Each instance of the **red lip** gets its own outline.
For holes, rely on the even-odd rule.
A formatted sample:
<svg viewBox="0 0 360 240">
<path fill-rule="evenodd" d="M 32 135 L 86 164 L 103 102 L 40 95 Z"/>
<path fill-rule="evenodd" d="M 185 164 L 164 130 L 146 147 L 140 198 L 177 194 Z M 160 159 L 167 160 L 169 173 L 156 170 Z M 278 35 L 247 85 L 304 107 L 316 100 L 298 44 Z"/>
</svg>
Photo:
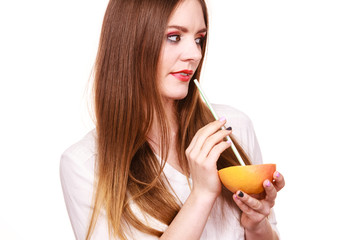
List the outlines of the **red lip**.
<svg viewBox="0 0 360 240">
<path fill-rule="evenodd" d="M 171 72 L 171 76 L 172 75 L 179 80 L 185 82 L 189 81 L 191 79 L 193 72 L 192 70 L 184 69 L 185 70 L 181 70 L 176 72 Z"/>
<path fill-rule="evenodd" d="M 193 73 L 193 71 L 192 70 L 184 69 L 185 70 L 181 70 L 177 72 L 172 72 L 172 74 L 179 73 L 184 73 L 190 75 L 194 74 Z"/>
</svg>

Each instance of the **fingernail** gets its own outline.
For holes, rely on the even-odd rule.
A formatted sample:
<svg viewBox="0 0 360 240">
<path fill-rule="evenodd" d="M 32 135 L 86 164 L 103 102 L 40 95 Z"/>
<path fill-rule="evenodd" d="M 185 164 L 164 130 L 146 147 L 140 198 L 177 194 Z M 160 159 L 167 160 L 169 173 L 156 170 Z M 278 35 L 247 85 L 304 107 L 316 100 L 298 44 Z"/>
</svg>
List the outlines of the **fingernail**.
<svg viewBox="0 0 360 240">
<path fill-rule="evenodd" d="M 230 144 L 232 143 L 230 139 L 226 141 L 229 145 Z"/>
<path fill-rule="evenodd" d="M 219 121 L 221 122 L 225 122 L 226 118 L 224 116 L 220 118 Z"/>
<path fill-rule="evenodd" d="M 277 179 L 280 175 L 280 173 L 276 171 L 275 176 Z"/>
<path fill-rule="evenodd" d="M 266 180 L 265 185 L 266 187 L 270 187 L 271 184 L 269 180 Z"/>
<path fill-rule="evenodd" d="M 238 197 L 242 198 L 244 195 L 245 194 L 241 191 L 239 191 L 238 195 L 237 193 Z"/>
<path fill-rule="evenodd" d="M 232 127 L 230 126 L 225 129 L 229 131 L 232 130 Z"/>
</svg>

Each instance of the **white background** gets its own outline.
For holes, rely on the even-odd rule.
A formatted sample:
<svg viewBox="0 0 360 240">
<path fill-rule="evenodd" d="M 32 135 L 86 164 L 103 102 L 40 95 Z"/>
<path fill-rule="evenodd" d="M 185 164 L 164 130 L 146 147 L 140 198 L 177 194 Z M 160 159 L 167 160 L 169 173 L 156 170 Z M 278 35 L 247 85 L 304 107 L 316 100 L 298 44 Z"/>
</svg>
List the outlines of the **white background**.
<svg viewBox="0 0 360 240">
<path fill-rule="evenodd" d="M 229 104 L 245 112 L 253 121 L 263 153 L 264 161 L 275 163 L 285 176 L 287 183 L 286 188 L 279 193 L 276 206 L 278 223 L 283 239 L 354 239 L 359 236 L 358 231 L 360 208 L 358 171 L 360 135 L 360 86 L 360 5 L 358 1 L 342 0 L 264 1 L 210 0 L 209 7 L 211 20 L 209 50 L 203 78 L 203 87 L 212 102 Z M 0 113 L 0 239 L 74 239 L 63 200 L 59 178 L 59 159 L 63 151 L 93 127 L 87 108 L 87 89 L 96 53 L 102 19 L 108 1 L 61 1 L 0 1 Z"/>
</svg>

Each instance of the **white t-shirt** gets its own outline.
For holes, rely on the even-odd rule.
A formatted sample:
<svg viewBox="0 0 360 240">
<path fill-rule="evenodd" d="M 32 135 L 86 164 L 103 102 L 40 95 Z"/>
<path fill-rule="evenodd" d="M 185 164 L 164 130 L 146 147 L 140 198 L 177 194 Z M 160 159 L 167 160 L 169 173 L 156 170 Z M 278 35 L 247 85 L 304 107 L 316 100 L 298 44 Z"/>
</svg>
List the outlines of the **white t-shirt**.
<svg viewBox="0 0 360 240">
<path fill-rule="evenodd" d="M 92 212 L 92 203 L 96 154 L 96 132 L 94 130 L 89 133 L 80 141 L 69 148 L 65 151 L 61 158 L 60 169 L 60 176 L 66 205 L 76 239 L 83 240 L 86 236 Z M 238 213 L 233 209 L 229 207 L 221 208 L 219 198 L 215 203 L 201 236 L 201 240 L 239 240 L 244 239 L 244 229 L 240 226 Z M 231 126 L 235 137 L 249 156 L 253 164 L 262 164 L 262 158 L 260 150 L 252 124 L 249 118 L 243 113 L 233 108 L 223 105 L 214 105 L 214 109 L 218 113 L 219 117 L 225 116 L 227 120 L 226 126 Z M 164 173 L 180 201 L 184 203 L 190 194 L 190 190 L 187 177 L 175 169 L 171 165 L 165 164 Z M 101 212 L 91 239 L 102 240 L 110 239 L 108 231 L 108 225 L 105 212 Z M 143 221 L 155 228 L 161 230 L 165 230 L 168 226 L 151 217 L 144 215 L 134 203 L 131 208 Z M 157 237 L 151 236 L 143 233 L 134 228 L 130 227 L 128 239 L 147 240 L 158 239 Z M 275 215 L 272 211 L 269 217 L 270 222 L 275 231 L 277 231 Z M 221 214 L 223 210 L 226 214 Z M 224 220 L 221 216 L 225 216 Z"/>
</svg>

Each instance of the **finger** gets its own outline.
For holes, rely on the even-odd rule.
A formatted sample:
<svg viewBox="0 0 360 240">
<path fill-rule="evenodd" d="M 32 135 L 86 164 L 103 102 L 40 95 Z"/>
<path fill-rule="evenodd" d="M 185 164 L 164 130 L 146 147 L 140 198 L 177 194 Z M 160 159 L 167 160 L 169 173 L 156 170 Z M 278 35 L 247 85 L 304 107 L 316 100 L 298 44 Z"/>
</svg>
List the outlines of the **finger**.
<svg viewBox="0 0 360 240">
<path fill-rule="evenodd" d="M 193 138 L 185 153 L 188 158 L 194 156 L 198 156 L 198 154 L 201 149 L 202 148 L 205 141 L 208 137 L 220 129 L 226 122 L 226 121 L 225 117 L 223 117 L 218 120 L 210 123 L 205 126 L 199 130 L 197 132 Z"/>
<path fill-rule="evenodd" d="M 237 195 L 241 201 L 251 208 L 256 211 L 261 211 L 263 207 L 261 201 L 258 200 L 241 191 L 239 191 L 238 190 Z"/>
<path fill-rule="evenodd" d="M 208 155 L 208 159 L 212 160 L 215 164 L 216 163 L 220 156 L 223 151 L 224 151 L 231 146 L 231 142 L 227 141 L 228 142 L 222 141 L 214 146 L 211 150 Z"/>
<path fill-rule="evenodd" d="M 239 199 L 239 198 L 235 193 L 233 196 L 233 199 L 242 212 L 247 215 L 258 215 L 259 213 L 251 208 Z"/>
<path fill-rule="evenodd" d="M 198 131 L 195 135 L 192 142 L 195 144 L 199 144 L 202 146 L 204 142 L 207 138 L 208 137 L 213 134 L 221 128 L 226 122 L 226 118 L 224 117 L 219 118 L 221 119 L 212 122 L 208 124 L 199 130 Z"/>
<path fill-rule="evenodd" d="M 206 157 L 209 156 L 211 151 L 214 149 L 216 153 L 217 152 L 220 151 L 220 155 L 225 149 L 230 146 L 230 142 L 224 142 L 223 139 L 231 133 L 231 130 L 220 130 L 207 138 L 201 150 L 200 156 Z M 224 149 L 221 148 L 215 146 L 218 144 L 223 142 L 228 144 L 225 145 L 226 148 Z"/>
<path fill-rule="evenodd" d="M 274 186 L 269 180 L 265 180 L 263 184 L 266 194 L 266 196 L 264 200 L 264 203 L 268 204 L 268 205 L 271 209 L 275 204 L 275 200 L 277 195 L 277 191 Z"/>
<path fill-rule="evenodd" d="M 283 175 L 281 174 L 277 171 L 275 171 L 273 175 L 274 180 L 273 183 L 274 186 L 277 191 L 280 191 L 285 185 L 285 181 Z"/>
<path fill-rule="evenodd" d="M 253 198 L 247 194 L 240 191 L 237 191 L 236 195 L 235 193 L 233 197 L 233 198 L 235 202 L 238 206 L 245 214 L 255 216 L 253 217 L 260 215 L 268 215 L 263 206 L 261 202 L 262 201 L 256 200 L 258 199 Z"/>
</svg>

